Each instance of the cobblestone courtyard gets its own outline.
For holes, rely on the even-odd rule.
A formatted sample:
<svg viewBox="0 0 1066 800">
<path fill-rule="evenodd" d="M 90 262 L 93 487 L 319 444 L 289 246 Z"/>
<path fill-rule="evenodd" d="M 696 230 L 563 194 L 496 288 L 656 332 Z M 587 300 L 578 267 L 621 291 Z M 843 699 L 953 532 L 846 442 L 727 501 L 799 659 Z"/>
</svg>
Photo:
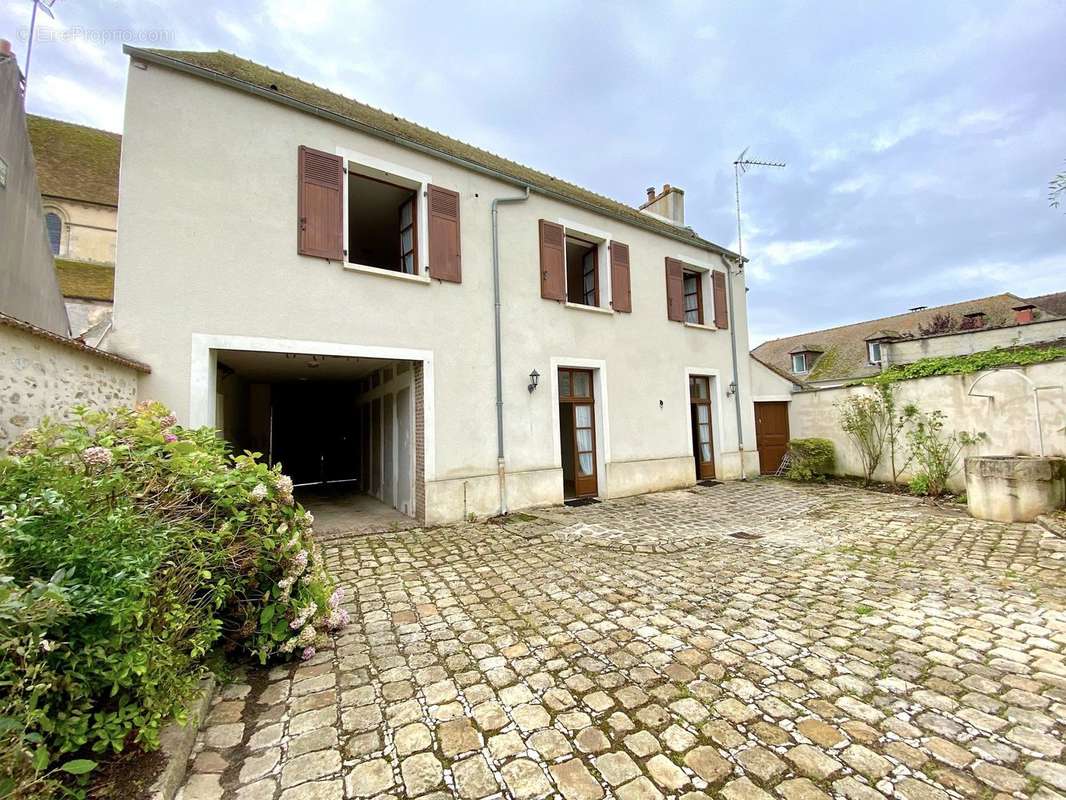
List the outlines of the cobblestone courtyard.
<svg viewBox="0 0 1066 800">
<path fill-rule="evenodd" d="M 1035 526 L 980 523 L 957 511 L 874 493 L 759 480 L 539 512 L 535 518 L 355 538 L 328 543 L 328 560 L 348 592 L 353 624 L 309 663 L 253 672 L 222 691 L 198 740 L 183 799 L 274 800 L 392 797 L 621 798 L 882 798 L 1066 798 L 1066 543 Z"/>
</svg>

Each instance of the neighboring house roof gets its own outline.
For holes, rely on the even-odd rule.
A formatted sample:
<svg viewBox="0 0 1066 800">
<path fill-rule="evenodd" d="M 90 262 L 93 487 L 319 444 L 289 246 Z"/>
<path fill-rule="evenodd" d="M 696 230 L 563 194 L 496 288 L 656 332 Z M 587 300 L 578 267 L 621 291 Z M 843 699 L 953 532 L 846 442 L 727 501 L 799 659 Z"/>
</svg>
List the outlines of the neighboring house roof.
<svg viewBox="0 0 1066 800">
<path fill-rule="evenodd" d="M 114 286 L 114 266 L 55 258 L 55 266 L 61 292 L 64 297 L 113 302 Z"/>
<path fill-rule="evenodd" d="M 27 127 L 35 158 L 39 188 L 42 195 L 117 207 L 118 199 L 119 171 L 121 135 L 68 122 L 27 114 Z"/>
<path fill-rule="evenodd" d="M 460 161 L 466 166 L 485 171 L 542 194 L 605 214 L 645 229 L 718 253 L 738 258 L 737 254 L 698 236 L 689 229 L 676 226 L 643 213 L 637 209 L 373 107 L 259 64 L 222 51 L 202 52 L 136 48 L 126 44 L 123 50 L 134 58 L 166 66 L 317 115 L 437 156 Z"/>
<path fill-rule="evenodd" d="M 1026 298 L 1026 302 L 1057 316 L 1066 316 L 1066 292 L 1060 292 L 1034 297 Z"/>
<path fill-rule="evenodd" d="M 986 324 L 977 330 L 1015 325 L 1013 307 L 1023 303 L 1023 299 L 1013 294 L 1005 293 L 988 297 L 913 311 L 893 316 L 772 340 L 757 347 L 751 353 L 761 361 L 794 376 L 793 381 L 801 377 L 808 382 L 851 380 L 871 376 L 880 373 L 880 366 L 868 364 L 867 340 L 882 338 L 893 333 L 900 337 L 920 337 L 919 327 L 928 324 L 937 314 L 949 314 L 959 323 L 964 315 L 980 312 L 987 314 Z M 791 354 L 805 350 L 822 353 L 815 362 L 811 371 L 807 375 L 797 376 L 791 372 Z"/>
<path fill-rule="evenodd" d="M 0 325 L 10 327 L 53 342 L 60 345 L 109 361 L 122 365 L 146 374 L 151 373 L 151 367 L 144 363 L 90 346 L 77 339 L 62 336 L 11 316 L 0 313 Z"/>
</svg>

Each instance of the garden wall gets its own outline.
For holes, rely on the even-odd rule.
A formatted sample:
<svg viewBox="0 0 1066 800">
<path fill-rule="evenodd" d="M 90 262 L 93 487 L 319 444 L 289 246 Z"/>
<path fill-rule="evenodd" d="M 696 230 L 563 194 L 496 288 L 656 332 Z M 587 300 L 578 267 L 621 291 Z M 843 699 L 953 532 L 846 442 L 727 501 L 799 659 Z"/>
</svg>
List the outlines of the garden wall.
<svg viewBox="0 0 1066 800">
<path fill-rule="evenodd" d="M 892 383 L 899 408 L 911 402 L 927 413 L 939 409 L 945 414 L 945 431 L 985 432 L 989 439 L 963 451 L 963 455 L 1011 455 L 1039 453 L 1032 390 L 1016 372 L 1021 372 L 1038 386 L 1055 387 L 1039 392 L 1045 455 L 1066 456 L 1066 359 L 1022 368 L 967 375 L 936 376 Z M 838 474 L 863 475 L 859 453 L 840 430 L 836 405 L 852 395 L 875 392 L 874 388 L 863 386 L 811 390 L 794 393 L 790 406 L 790 434 L 792 438 L 823 437 L 835 442 Z M 890 481 L 887 444 L 885 454 L 874 476 L 876 480 Z M 960 492 L 965 486 L 961 456 L 959 466 L 949 485 Z M 967 396 L 967 392 L 981 374 L 987 374 L 976 391 L 992 398 Z"/>
<path fill-rule="evenodd" d="M 0 454 L 28 428 L 34 427 L 45 417 L 62 420 L 69 418 L 71 409 L 78 404 L 100 409 L 133 404 L 136 400 L 138 374 L 150 372 L 145 365 L 86 346 L 74 340 L 59 336 L 0 313 Z"/>
</svg>

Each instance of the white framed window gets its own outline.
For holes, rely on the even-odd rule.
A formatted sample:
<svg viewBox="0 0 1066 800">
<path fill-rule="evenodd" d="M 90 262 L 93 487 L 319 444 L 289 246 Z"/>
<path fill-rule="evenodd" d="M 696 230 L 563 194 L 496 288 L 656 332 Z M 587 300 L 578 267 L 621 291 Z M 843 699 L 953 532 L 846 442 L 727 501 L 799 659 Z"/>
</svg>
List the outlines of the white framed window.
<svg viewBox="0 0 1066 800">
<path fill-rule="evenodd" d="M 336 153 L 343 157 L 346 174 L 344 182 L 344 244 L 346 265 L 355 269 L 427 280 L 428 252 L 428 213 L 427 194 L 431 180 L 429 175 L 365 154 L 338 148 Z"/>
<path fill-rule="evenodd" d="M 882 353 L 881 342 L 868 342 L 868 358 L 870 364 L 878 364 L 882 363 Z"/>
<path fill-rule="evenodd" d="M 559 218 L 558 223 L 564 227 L 564 254 L 565 296 L 567 305 L 583 307 L 611 313 L 610 256 L 611 235 L 605 231 L 599 230 L 571 221 Z"/>
<path fill-rule="evenodd" d="M 810 354 L 806 352 L 792 354 L 792 371 L 795 373 L 804 373 L 809 372 L 812 361 L 811 362 Z"/>
</svg>

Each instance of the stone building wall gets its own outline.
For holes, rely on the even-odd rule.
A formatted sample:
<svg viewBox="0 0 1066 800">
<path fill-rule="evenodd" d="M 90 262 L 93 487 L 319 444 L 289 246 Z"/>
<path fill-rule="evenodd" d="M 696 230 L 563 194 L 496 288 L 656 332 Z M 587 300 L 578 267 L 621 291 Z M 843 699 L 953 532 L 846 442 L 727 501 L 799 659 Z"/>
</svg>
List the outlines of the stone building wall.
<svg viewBox="0 0 1066 800">
<path fill-rule="evenodd" d="M 962 491 L 965 486 L 962 457 L 978 455 L 1038 455 L 1041 449 L 1032 386 L 1039 387 L 1040 430 L 1045 456 L 1066 456 L 1066 359 L 1018 368 L 1004 369 L 978 374 L 935 376 L 893 383 L 898 408 L 914 403 L 924 412 L 939 410 L 945 414 L 945 433 L 956 431 L 987 434 L 979 444 L 964 449 L 950 484 L 952 489 Z M 791 438 L 822 437 L 834 442 L 838 474 L 862 475 L 861 457 L 858 450 L 840 428 L 838 404 L 855 395 L 872 394 L 874 390 L 866 385 L 805 391 L 793 393 L 789 414 Z M 889 481 L 891 476 L 887 445 L 882 461 L 874 475 L 875 480 Z M 907 469 L 902 476 L 906 481 L 913 475 L 913 469 Z M 980 377 L 981 381 L 973 396 L 968 393 Z"/>
<path fill-rule="evenodd" d="M 68 419 L 74 406 L 84 405 L 96 408 L 110 408 L 136 402 L 138 373 L 147 371 L 146 367 L 54 336 L 8 317 L 0 317 L 0 454 L 26 430 L 39 424 L 43 418 Z"/>
</svg>

